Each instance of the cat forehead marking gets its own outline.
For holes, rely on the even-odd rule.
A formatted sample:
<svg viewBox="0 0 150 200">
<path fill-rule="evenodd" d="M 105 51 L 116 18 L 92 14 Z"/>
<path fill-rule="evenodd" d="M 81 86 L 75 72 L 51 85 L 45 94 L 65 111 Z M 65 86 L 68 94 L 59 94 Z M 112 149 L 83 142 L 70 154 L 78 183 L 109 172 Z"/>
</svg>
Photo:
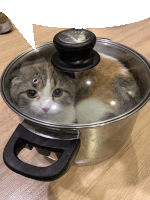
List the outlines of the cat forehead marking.
<svg viewBox="0 0 150 200">
<path fill-rule="evenodd" d="M 49 80 L 48 78 L 45 86 L 42 92 L 42 96 L 44 97 L 49 96 L 49 94 L 51 90 L 50 78 Z"/>
</svg>

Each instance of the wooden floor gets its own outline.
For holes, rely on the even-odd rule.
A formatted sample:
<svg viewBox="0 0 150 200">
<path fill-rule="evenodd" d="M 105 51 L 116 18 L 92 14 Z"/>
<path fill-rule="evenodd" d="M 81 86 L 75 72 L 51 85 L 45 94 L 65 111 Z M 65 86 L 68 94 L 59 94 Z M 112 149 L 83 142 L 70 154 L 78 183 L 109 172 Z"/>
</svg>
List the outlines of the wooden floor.
<svg viewBox="0 0 150 200">
<path fill-rule="evenodd" d="M 63 177 L 56 181 L 52 182 L 41 182 L 29 179 L 16 174 L 8 169 L 3 162 L 2 156 L 5 145 L 13 132 L 19 123 L 18 116 L 9 109 L 0 96 L 0 200 L 52 200 L 56 199 L 63 200 L 130 200 L 150 200 L 150 102 L 141 110 L 139 114 L 131 136 L 121 150 L 115 155 L 108 160 L 105 161 L 96 165 L 88 166 L 81 166 L 73 165 L 67 173 Z M 107 28 L 103 29 L 90 29 L 95 33 L 97 37 L 101 37 L 108 38 L 126 45 L 136 50 L 146 57 L 150 62 L 150 18 L 140 22 L 118 27 Z M 0 35 L 0 75 L 9 62 L 18 55 L 29 48 L 31 47 L 15 27 L 10 34 Z M 34 25 L 35 39 L 37 45 L 47 42 L 52 40 L 55 34 L 62 29 L 52 28 Z M 42 156 L 39 156 L 34 150 L 30 152 L 27 150 L 21 153 L 22 159 L 29 163 L 40 165 L 48 165 L 48 161 Z"/>
</svg>

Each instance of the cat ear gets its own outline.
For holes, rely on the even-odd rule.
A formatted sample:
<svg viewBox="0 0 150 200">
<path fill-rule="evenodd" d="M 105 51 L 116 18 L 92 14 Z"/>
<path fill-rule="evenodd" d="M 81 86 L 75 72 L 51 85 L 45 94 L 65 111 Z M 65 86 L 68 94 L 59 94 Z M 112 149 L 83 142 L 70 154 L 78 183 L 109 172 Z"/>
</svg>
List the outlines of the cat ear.
<svg viewBox="0 0 150 200">
<path fill-rule="evenodd" d="M 45 59 L 45 62 L 43 62 L 43 66 L 48 69 L 49 65 L 49 64 Z"/>
<path fill-rule="evenodd" d="M 31 61 L 27 61 L 23 63 L 22 62 L 21 68 L 30 66 L 30 64 L 31 66 L 33 62 Z"/>
<path fill-rule="evenodd" d="M 37 64 L 47 62 L 45 58 L 40 58 L 36 60 L 32 63 L 35 64 L 36 64 L 39 63 Z"/>
<path fill-rule="evenodd" d="M 23 81 L 18 77 L 16 77 L 13 79 L 12 79 L 11 83 L 12 81 L 12 86 L 17 85 L 15 84 L 19 84 Z"/>
</svg>

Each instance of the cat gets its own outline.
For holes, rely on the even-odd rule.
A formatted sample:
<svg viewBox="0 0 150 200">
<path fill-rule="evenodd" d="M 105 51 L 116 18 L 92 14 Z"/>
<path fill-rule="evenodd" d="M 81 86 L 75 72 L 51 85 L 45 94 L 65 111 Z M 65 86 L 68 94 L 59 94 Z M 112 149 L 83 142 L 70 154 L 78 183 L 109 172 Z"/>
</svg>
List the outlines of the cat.
<svg viewBox="0 0 150 200">
<path fill-rule="evenodd" d="M 21 66 L 21 68 L 13 73 L 13 77 L 11 83 L 10 93 L 12 99 L 24 113 L 36 115 L 40 119 L 44 119 L 49 122 L 57 122 L 70 124 L 71 123 L 80 123 L 78 124 L 94 123 L 115 117 L 126 112 L 137 104 L 140 98 L 140 92 L 135 79 L 126 66 L 127 62 L 119 61 L 116 59 L 100 53 L 101 60 L 98 65 L 90 70 L 74 73 L 75 79 L 67 74 L 55 69 L 50 62 L 43 59 L 32 62 L 27 62 Z"/>
<path fill-rule="evenodd" d="M 127 55 L 121 58 L 120 61 L 104 54 L 100 54 L 101 60 L 99 64 L 95 67 L 90 70 L 81 72 L 76 74 L 76 78 L 78 83 L 77 87 L 76 98 L 76 114 L 78 123 L 92 123 L 101 121 L 109 119 L 120 115 L 126 112 L 135 106 L 139 102 L 140 98 L 140 92 L 137 84 L 133 76 L 129 70 L 126 66 L 130 64 L 134 64 L 131 57 Z"/>
<path fill-rule="evenodd" d="M 40 119 L 53 122 L 68 123 L 73 123 L 76 119 L 74 104 L 75 88 L 74 80 L 68 76 L 54 70 L 53 66 L 43 58 L 44 59 L 38 59 L 33 62 L 31 61 L 23 63 L 21 67 L 13 73 L 11 83 L 10 93 L 12 100 L 19 108 L 25 114 L 38 117 Z"/>
</svg>

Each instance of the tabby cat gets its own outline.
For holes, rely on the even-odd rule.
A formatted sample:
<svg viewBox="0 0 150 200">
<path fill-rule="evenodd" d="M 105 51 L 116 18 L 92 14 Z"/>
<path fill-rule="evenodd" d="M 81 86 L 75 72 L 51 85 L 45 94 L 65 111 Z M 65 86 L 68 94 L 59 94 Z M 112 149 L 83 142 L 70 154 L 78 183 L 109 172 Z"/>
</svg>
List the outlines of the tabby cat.
<svg viewBox="0 0 150 200">
<path fill-rule="evenodd" d="M 10 93 L 13 101 L 24 113 L 36 115 L 40 119 L 44 119 L 51 122 L 70 123 L 91 123 L 117 116 L 131 109 L 139 100 L 140 96 L 139 89 L 135 80 L 127 68 L 119 61 L 111 57 L 101 54 L 101 60 L 99 64 L 91 70 L 75 73 L 75 80 L 67 74 L 59 72 L 48 62 L 45 59 L 37 60 L 33 62 L 28 62 L 22 65 L 20 69 L 14 72 L 11 84 Z"/>
<path fill-rule="evenodd" d="M 68 76 L 56 71 L 52 66 L 49 66 L 49 63 L 44 59 L 40 59 L 33 62 L 27 62 L 22 65 L 21 68 L 13 73 L 13 77 L 11 83 L 10 93 L 13 101 L 18 107 L 19 105 L 20 110 L 29 115 L 34 115 L 40 119 L 53 122 L 72 123 L 76 120 L 75 108 L 74 105 L 75 91 L 75 87 L 74 80 Z"/>
</svg>

